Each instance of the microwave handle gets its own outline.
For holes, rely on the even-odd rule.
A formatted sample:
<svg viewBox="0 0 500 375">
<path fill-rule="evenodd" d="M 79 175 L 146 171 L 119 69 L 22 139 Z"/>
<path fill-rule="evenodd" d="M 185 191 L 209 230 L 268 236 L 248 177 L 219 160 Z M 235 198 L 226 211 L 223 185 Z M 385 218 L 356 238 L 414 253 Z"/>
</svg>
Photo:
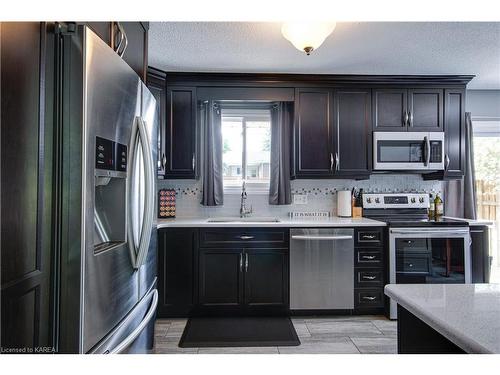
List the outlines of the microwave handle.
<svg viewBox="0 0 500 375">
<path fill-rule="evenodd" d="M 428 136 L 425 136 L 424 139 L 424 166 L 428 166 L 430 162 L 430 141 Z"/>
</svg>

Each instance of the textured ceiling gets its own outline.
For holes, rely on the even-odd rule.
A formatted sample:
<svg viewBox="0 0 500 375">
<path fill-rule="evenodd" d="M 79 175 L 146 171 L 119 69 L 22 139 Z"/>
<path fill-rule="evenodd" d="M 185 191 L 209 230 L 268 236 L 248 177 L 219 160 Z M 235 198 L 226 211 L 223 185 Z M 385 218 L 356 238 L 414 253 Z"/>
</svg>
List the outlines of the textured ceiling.
<svg viewBox="0 0 500 375">
<path fill-rule="evenodd" d="M 370 23 L 340 23 L 319 49 L 308 56 L 294 48 L 280 33 L 281 24 L 275 23 L 204 22 L 152 22 L 150 26 L 149 43 L 149 65 L 168 71 L 294 73 L 361 74 L 473 74 L 477 77 L 470 83 L 469 88 L 482 89 L 500 89 L 500 23 L 392 23 L 388 22 Z"/>
</svg>

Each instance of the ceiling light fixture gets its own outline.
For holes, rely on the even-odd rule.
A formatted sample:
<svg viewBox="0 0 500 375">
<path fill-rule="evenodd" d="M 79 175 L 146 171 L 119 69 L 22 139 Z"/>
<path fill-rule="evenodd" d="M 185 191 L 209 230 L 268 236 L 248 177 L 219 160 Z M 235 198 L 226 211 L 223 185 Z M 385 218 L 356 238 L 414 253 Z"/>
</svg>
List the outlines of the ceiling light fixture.
<svg viewBox="0 0 500 375">
<path fill-rule="evenodd" d="M 303 51 L 308 55 L 314 50 L 318 48 L 330 34 L 334 31 L 336 24 L 335 22 L 287 22 L 282 25 L 281 31 L 284 37 L 292 43 L 298 50 Z"/>
</svg>

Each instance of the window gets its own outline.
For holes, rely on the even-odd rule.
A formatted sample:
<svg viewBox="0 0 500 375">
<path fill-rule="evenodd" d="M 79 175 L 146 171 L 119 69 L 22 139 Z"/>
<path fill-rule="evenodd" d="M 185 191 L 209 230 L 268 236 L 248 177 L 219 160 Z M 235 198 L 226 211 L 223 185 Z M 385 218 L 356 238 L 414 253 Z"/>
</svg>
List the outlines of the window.
<svg viewBox="0 0 500 375">
<path fill-rule="evenodd" d="M 249 190 L 258 191 L 268 191 L 270 174 L 270 150 L 271 146 L 270 109 L 229 109 L 222 109 L 222 122 L 221 126 L 223 143 L 223 181 L 225 191 L 235 190 L 239 191 L 244 180 Z"/>
<path fill-rule="evenodd" d="M 475 181 L 477 197 L 477 213 L 478 219 L 485 219 L 495 222 L 494 228 L 490 228 L 490 243 L 491 269 L 490 282 L 495 283 L 500 282 L 500 121 L 473 121 L 473 139 L 474 153 Z"/>
</svg>

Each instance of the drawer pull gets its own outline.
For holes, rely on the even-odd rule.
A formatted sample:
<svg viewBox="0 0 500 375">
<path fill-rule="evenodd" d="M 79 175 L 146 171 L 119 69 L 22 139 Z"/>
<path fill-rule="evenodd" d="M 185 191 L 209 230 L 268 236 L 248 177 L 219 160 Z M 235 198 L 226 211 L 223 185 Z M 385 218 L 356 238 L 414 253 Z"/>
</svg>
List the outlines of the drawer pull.
<svg viewBox="0 0 500 375">
<path fill-rule="evenodd" d="M 362 278 L 364 279 L 371 280 L 375 280 L 376 278 L 376 276 L 371 276 L 363 275 Z"/>
<path fill-rule="evenodd" d="M 373 296 L 363 296 L 362 299 L 372 301 L 377 299 L 377 297 Z"/>
<path fill-rule="evenodd" d="M 249 240 L 254 238 L 254 236 L 242 235 L 238 237 L 242 240 Z"/>
<path fill-rule="evenodd" d="M 376 258 L 374 255 L 363 255 L 362 257 L 363 259 L 372 260 Z"/>
<path fill-rule="evenodd" d="M 377 237 L 374 235 L 362 235 L 362 239 L 374 239 Z"/>
</svg>

